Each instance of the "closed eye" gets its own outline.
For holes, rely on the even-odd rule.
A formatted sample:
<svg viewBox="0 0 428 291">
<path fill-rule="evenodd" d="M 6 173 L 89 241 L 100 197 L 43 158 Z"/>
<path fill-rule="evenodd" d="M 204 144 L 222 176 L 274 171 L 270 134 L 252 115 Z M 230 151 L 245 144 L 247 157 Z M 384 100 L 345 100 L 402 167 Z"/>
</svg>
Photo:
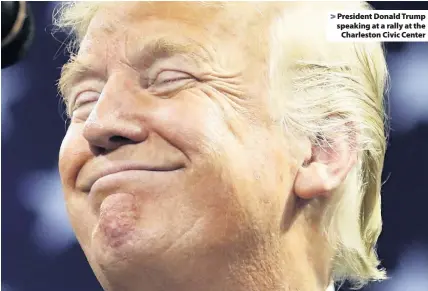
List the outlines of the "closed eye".
<svg viewBox="0 0 428 291">
<path fill-rule="evenodd" d="M 77 95 L 74 103 L 73 110 L 74 111 L 80 107 L 87 104 L 91 103 L 98 100 L 99 96 L 99 93 L 91 91 L 85 91 Z"/>
<path fill-rule="evenodd" d="M 99 98 L 99 93 L 92 91 L 86 91 L 81 93 L 76 97 L 74 105 L 73 104 L 71 115 L 72 119 L 77 120 L 85 121 L 88 118 L 96 104 Z"/>
<path fill-rule="evenodd" d="M 191 79 L 194 78 L 190 75 L 186 73 L 179 71 L 165 71 L 167 70 L 160 72 L 156 77 L 152 85 L 164 85 L 178 81 Z"/>
</svg>

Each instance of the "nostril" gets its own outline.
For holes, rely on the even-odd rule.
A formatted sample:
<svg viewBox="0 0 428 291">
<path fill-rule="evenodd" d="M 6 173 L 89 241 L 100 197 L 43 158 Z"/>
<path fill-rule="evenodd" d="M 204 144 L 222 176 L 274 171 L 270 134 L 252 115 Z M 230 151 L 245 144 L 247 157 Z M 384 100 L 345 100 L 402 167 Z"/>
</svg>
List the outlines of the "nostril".
<svg viewBox="0 0 428 291">
<path fill-rule="evenodd" d="M 98 150 L 98 154 L 103 155 L 107 152 L 107 149 L 105 148 L 100 147 L 96 150 Z"/>
<path fill-rule="evenodd" d="M 131 140 L 125 137 L 121 136 L 113 136 L 109 138 L 109 141 L 115 143 L 129 143 Z"/>
<path fill-rule="evenodd" d="M 103 147 L 92 145 L 90 147 L 91 152 L 96 156 L 101 155 L 103 155 L 107 153 L 107 149 Z"/>
</svg>

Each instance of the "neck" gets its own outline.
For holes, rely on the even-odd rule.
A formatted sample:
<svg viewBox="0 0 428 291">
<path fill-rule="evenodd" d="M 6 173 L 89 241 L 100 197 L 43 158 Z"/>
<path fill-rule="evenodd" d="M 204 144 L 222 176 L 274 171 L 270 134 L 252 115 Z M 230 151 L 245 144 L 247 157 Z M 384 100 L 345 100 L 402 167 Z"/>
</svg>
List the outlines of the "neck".
<svg viewBox="0 0 428 291">
<path fill-rule="evenodd" d="M 202 290 L 209 291 L 231 290 L 236 291 L 254 291 L 263 290 L 286 291 L 326 291 L 329 284 L 328 276 L 323 276 L 328 272 L 320 272 L 322 268 L 306 250 L 307 246 L 303 241 L 290 243 L 294 240 L 287 240 L 291 245 L 273 248 L 274 252 L 260 252 L 242 260 L 242 254 L 230 263 L 224 264 L 223 258 L 219 257 L 218 260 L 212 258 L 204 264 L 198 265 L 198 268 L 187 267 L 190 272 L 183 270 L 168 273 L 173 275 L 165 276 L 165 273 L 153 270 L 140 275 L 138 280 L 133 280 L 132 287 L 123 285 L 124 281 L 130 283 L 122 277 L 119 284 L 109 284 L 112 288 L 107 289 L 111 291 L 198 291 Z"/>
<path fill-rule="evenodd" d="M 261 239 L 254 238 L 245 240 L 246 246 L 241 243 L 240 248 L 224 246 L 221 250 L 208 251 L 195 257 L 185 257 L 188 259 L 168 263 L 156 260 L 143 262 L 125 274 L 121 272 L 110 278 L 109 282 L 105 281 L 108 291 L 201 291 L 218 291 L 222 290 L 245 291 L 267 290 L 280 291 L 326 291 L 330 282 L 330 271 L 331 252 L 321 233 L 315 225 L 311 226 L 298 218 L 292 227 L 282 230 L 280 234 L 265 233 Z"/>
</svg>

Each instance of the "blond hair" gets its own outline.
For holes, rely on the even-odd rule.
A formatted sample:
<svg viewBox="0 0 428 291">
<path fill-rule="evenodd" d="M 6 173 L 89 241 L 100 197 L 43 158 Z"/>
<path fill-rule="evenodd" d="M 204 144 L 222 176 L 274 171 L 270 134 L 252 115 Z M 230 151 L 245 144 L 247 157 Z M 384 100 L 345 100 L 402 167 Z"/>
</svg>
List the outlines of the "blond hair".
<svg viewBox="0 0 428 291">
<path fill-rule="evenodd" d="M 326 41 L 325 28 L 329 10 L 371 9 L 368 4 L 359 2 L 331 2 L 327 5 L 319 2 L 292 2 L 272 22 L 270 29 L 269 54 L 269 77 L 271 101 L 287 132 L 308 137 L 318 146 L 323 146 L 338 136 L 352 140 L 352 146 L 358 155 L 358 161 L 341 186 L 332 193 L 332 200 L 323 218 L 325 234 L 334 251 L 332 278 L 337 283 L 347 279 L 354 283 L 354 288 L 359 288 L 369 281 L 386 279 L 385 270 L 380 269 L 375 247 L 382 226 L 380 201 L 381 175 L 386 145 L 384 102 L 384 94 L 388 75 L 383 49 L 380 43 L 375 42 L 353 43 L 333 43 Z M 61 29 L 67 29 L 70 33 L 71 50 L 77 48 L 100 4 L 95 2 L 64 3 L 54 14 L 54 24 Z"/>
<path fill-rule="evenodd" d="M 332 193 L 332 200 L 323 218 L 325 233 L 335 253 L 332 274 L 335 281 L 351 280 L 355 288 L 360 288 L 369 281 L 386 279 L 385 270 L 380 269 L 375 247 L 382 228 L 380 190 L 381 192 L 381 176 L 386 146 L 386 119 L 384 107 L 384 97 L 388 76 L 383 47 L 379 42 L 354 42 L 340 43 L 328 42 L 326 35 L 327 20 L 331 11 L 346 10 L 367 10 L 372 8 L 365 2 L 334 2 L 328 4 L 317 2 L 307 2 L 287 7 L 271 26 L 270 61 L 270 94 L 287 131 L 309 137 L 316 146 L 328 146 L 329 141 L 339 138 L 348 139 L 359 160 L 341 186 Z"/>
</svg>

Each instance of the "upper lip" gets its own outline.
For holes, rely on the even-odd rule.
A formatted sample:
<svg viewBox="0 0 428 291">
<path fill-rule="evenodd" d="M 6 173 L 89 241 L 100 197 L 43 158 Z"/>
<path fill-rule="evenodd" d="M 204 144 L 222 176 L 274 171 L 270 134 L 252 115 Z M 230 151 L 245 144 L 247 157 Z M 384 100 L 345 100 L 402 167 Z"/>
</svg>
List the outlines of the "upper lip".
<svg viewBox="0 0 428 291">
<path fill-rule="evenodd" d="M 82 181 L 77 180 L 77 186 L 86 192 L 91 190 L 94 183 L 99 179 L 108 175 L 120 172 L 133 170 L 150 171 L 164 172 L 177 170 L 184 167 L 183 163 L 176 163 L 165 165 L 148 165 L 143 163 L 137 162 L 121 162 L 119 163 L 115 163 L 111 165 L 102 167 L 98 170 L 93 170 L 88 172 L 88 177 L 80 180 Z"/>
</svg>

